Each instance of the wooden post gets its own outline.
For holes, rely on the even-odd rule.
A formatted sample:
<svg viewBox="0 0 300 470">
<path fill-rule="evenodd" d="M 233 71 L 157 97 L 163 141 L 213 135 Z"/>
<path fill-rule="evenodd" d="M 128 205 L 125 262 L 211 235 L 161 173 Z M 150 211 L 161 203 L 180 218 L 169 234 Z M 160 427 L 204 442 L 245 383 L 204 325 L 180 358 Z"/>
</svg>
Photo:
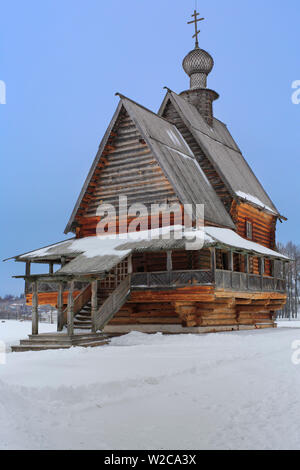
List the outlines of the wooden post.
<svg viewBox="0 0 300 470">
<path fill-rule="evenodd" d="M 26 273 L 25 271 L 26 276 L 30 276 L 31 272 L 31 263 L 32 262 L 28 261 L 26 263 Z"/>
<path fill-rule="evenodd" d="M 265 271 L 264 270 L 264 258 L 262 258 L 264 257 L 260 258 L 260 275 L 263 276 Z"/>
<path fill-rule="evenodd" d="M 168 281 L 169 285 L 171 285 L 172 271 L 172 251 L 167 251 L 167 265 L 168 277 Z"/>
<path fill-rule="evenodd" d="M 54 271 L 54 263 L 52 262 L 50 263 L 49 264 L 49 274 L 52 275 Z"/>
<path fill-rule="evenodd" d="M 216 277 L 216 250 L 217 249 L 213 248 L 211 250 L 211 268 L 213 275 L 213 279 L 215 283 Z"/>
<path fill-rule="evenodd" d="M 245 272 L 247 275 L 247 290 L 249 290 L 249 279 L 250 263 L 249 256 L 247 253 L 245 256 Z"/>
<path fill-rule="evenodd" d="M 59 282 L 58 289 L 57 309 L 57 331 L 62 331 L 63 329 L 64 320 L 63 315 L 63 284 Z"/>
<path fill-rule="evenodd" d="M 69 284 L 68 304 L 67 315 L 67 317 L 68 335 L 71 336 L 74 334 L 74 300 L 73 296 L 74 288 L 74 281 L 72 280 Z"/>
<path fill-rule="evenodd" d="M 38 335 L 38 281 L 34 281 L 32 284 L 32 335 Z"/>
<path fill-rule="evenodd" d="M 228 255 L 229 259 L 229 270 L 232 271 L 234 270 L 233 255 L 233 251 L 230 251 Z"/>
<path fill-rule="evenodd" d="M 168 272 L 172 271 L 172 251 L 167 251 L 167 270 Z"/>
<path fill-rule="evenodd" d="M 263 287 L 264 271 L 264 258 L 262 258 L 264 257 L 260 258 L 260 262 L 259 266 L 260 268 L 261 284 L 261 289 L 263 292 Z"/>
<path fill-rule="evenodd" d="M 96 314 L 98 309 L 98 282 L 97 280 L 93 280 L 91 283 L 91 316 L 92 328 L 92 332 L 95 333 L 96 332 L 95 319 Z"/>
<path fill-rule="evenodd" d="M 249 255 L 245 255 L 245 273 L 249 274 Z"/>
<path fill-rule="evenodd" d="M 275 260 L 270 258 L 269 260 L 270 266 L 270 273 L 272 278 L 275 278 L 276 277 L 275 268 Z"/>
<path fill-rule="evenodd" d="M 128 260 L 128 274 L 132 274 L 133 270 L 132 259 L 132 255 L 129 255 Z"/>
</svg>

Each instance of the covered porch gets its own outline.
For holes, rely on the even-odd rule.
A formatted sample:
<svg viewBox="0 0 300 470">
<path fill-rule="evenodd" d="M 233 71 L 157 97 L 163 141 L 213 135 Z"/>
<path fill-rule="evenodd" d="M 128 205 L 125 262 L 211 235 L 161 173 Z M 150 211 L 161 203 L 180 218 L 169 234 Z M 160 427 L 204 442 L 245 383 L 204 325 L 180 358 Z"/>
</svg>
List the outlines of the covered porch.
<svg viewBox="0 0 300 470">
<path fill-rule="evenodd" d="M 247 293 L 281 293 L 284 297 L 285 287 L 285 267 L 289 259 L 275 251 L 244 239 L 231 230 L 206 226 L 201 249 L 188 249 L 185 238 L 149 238 L 149 233 L 138 233 L 136 240 L 124 240 L 124 237 L 112 239 L 108 237 L 91 237 L 84 239 L 73 239 L 16 257 L 15 261 L 26 262 L 25 276 L 18 276 L 25 279 L 27 299 L 32 304 L 32 337 L 39 335 L 38 314 L 39 303 L 47 293 L 51 293 L 52 299 L 57 309 L 57 331 L 66 336 L 68 343 L 75 344 L 81 334 L 84 341 L 87 334 L 96 335 L 105 328 L 130 297 L 144 292 L 147 298 L 147 292 L 173 292 L 173 304 L 176 311 L 176 292 L 188 289 L 193 295 L 208 290 L 214 297 L 218 292 Z M 32 274 L 33 263 L 48 264 L 48 274 Z M 83 322 L 86 312 L 89 317 L 87 322 Z M 54 265 L 59 265 L 59 269 L 54 270 Z M 197 301 L 201 303 L 201 294 Z M 187 293 L 186 301 L 190 300 Z"/>
</svg>

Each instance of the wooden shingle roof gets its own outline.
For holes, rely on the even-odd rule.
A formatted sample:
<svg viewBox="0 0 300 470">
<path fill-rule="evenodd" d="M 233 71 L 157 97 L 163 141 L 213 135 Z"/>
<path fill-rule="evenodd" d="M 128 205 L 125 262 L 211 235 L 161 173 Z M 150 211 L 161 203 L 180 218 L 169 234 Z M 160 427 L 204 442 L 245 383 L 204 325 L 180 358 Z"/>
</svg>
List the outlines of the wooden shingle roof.
<svg viewBox="0 0 300 470">
<path fill-rule="evenodd" d="M 219 174 L 233 198 L 238 198 L 248 200 L 248 202 L 255 204 L 279 216 L 280 214 L 272 201 L 255 175 L 243 156 L 239 148 L 228 130 L 226 125 L 217 119 L 213 119 L 213 127 L 209 126 L 195 107 L 183 98 L 170 90 L 169 89 L 158 113 L 162 116 L 166 106 L 170 100 L 184 123 L 191 133 L 201 149 Z"/>
<path fill-rule="evenodd" d="M 214 224 L 229 228 L 234 228 L 233 221 L 220 200 L 215 191 L 206 177 L 192 151 L 181 134 L 175 126 L 166 120 L 122 95 L 120 95 L 120 101 L 115 114 L 101 143 L 99 150 L 83 187 L 65 231 L 66 234 L 71 230 L 79 207 L 102 154 L 104 148 L 111 131 L 123 107 L 133 121 L 157 160 L 165 175 L 169 181 L 182 204 L 204 204 L 205 208 L 205 220 Z"/>
</svg>

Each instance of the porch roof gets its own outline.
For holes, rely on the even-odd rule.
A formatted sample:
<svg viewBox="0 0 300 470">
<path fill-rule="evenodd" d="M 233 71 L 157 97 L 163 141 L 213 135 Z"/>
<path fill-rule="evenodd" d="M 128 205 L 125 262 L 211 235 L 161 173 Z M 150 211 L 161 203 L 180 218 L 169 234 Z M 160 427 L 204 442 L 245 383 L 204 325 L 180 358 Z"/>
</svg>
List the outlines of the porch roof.
<svg viewBox="0 0 300 470">
<path fill-rule="evenodd" d="M 180 237 L 183 227 L 179 226 L 115 236 L 87 237 L 80 239 L 71 239 L 11 258 L 17 261 L 42 263 L 55 262 L 60 263 L 63 256 L 67 259 L 67 263 L 54 274 L 57 275 L 79 275 L 109 272 L 113 268 L 130 254 L 136 252 L 147 252 L 191 249 L 216 246 L 238 251 L 247 252 L 253 255 L 288 261 L 290 259 L 280 253 L 241 237 L 235 232 L 229 229 L 207 226 L 203 230 L 195 230 L 187 231 Z M 189 247 L 187 243 L 192 243 L 191 236 L 195 236 L 200 244 Z"/>
</svg>

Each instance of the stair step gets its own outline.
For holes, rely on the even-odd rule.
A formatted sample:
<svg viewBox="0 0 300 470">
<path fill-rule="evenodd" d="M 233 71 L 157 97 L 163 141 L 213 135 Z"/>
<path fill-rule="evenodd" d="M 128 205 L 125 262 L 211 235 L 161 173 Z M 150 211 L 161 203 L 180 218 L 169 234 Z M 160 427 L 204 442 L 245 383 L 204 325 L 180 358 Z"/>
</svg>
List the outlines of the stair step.
<svg viewBox="0 0 300 470">
<path fill-rule="evenodd" d="M 59 342 L 57 341 L 63 342 L 80 339 L 78 340 L 101 339 L 103 338 L 106 339 L 110 338 L 106 335 L 101 334 L 103 333 L 85 333 L 79 334 L 81 333 L 77 334 L 76 334 L 71 337 L 67 336 L 67 334 L 47 335 L 39 335 L 35 336 L 29 335 L 29 339 L 27 340 L 21 340 L 22 342 L 25 341 L 36 342 L 34 343 L 54 342 L 52 341 Z"/>
<path fill-rule="evenodd" d="M 79 329 L 86 330 L 91 330 L 92 325 L 91 324 L 89 325 L 85 325 L 79 324 L 81 325 L 74 324 L 74 327 Z"/>
<path fill-rule="evenodd" d="M 29 339 L 23 340 L 20 341 L 20 345 L 12 346 L 12 351 L 17 352 L 34 351 L 49 350 L 68 349 L 72 347 L 95 347 L 109 344 L 110 340 L 110 336 L 99 333 L 79 333 L 70 337 L 65 334 L 51 334 L 29 335 Z"/>
<path fill-rule="evenodd" d="M 12 352 L 19 352 L 36 351 L 49 350 L 68 349 L 72 346 L 68 345 L 64 345 L 38 344 L 32 344 L 30 345 L 26 345 L 12 346 L 11 348 Z"/>
<path fill-rule="evenodd" d="M 69 349 L 72 347 L 86 347 L 84 348 L 103 346 L 109 344 L 109 339 L 104 340 L 97 340 L 99 341 L 94 340 L 89 342 L 83 342 L 79 344 L 48 344 L 44 343 L 40 344 L 32 344 L 34 343 L 23 345 L 11 346 L 12 352 L 20 352 L 37 351 L 50 350 Z"/>
<path fill-rule="evenodd" d="M 91 315 L 87 316 L 89 315 L 85 315 L 79 314 L 75 317 L 74 322 L 77 321 L 91 321 Z"/>
</svg>

